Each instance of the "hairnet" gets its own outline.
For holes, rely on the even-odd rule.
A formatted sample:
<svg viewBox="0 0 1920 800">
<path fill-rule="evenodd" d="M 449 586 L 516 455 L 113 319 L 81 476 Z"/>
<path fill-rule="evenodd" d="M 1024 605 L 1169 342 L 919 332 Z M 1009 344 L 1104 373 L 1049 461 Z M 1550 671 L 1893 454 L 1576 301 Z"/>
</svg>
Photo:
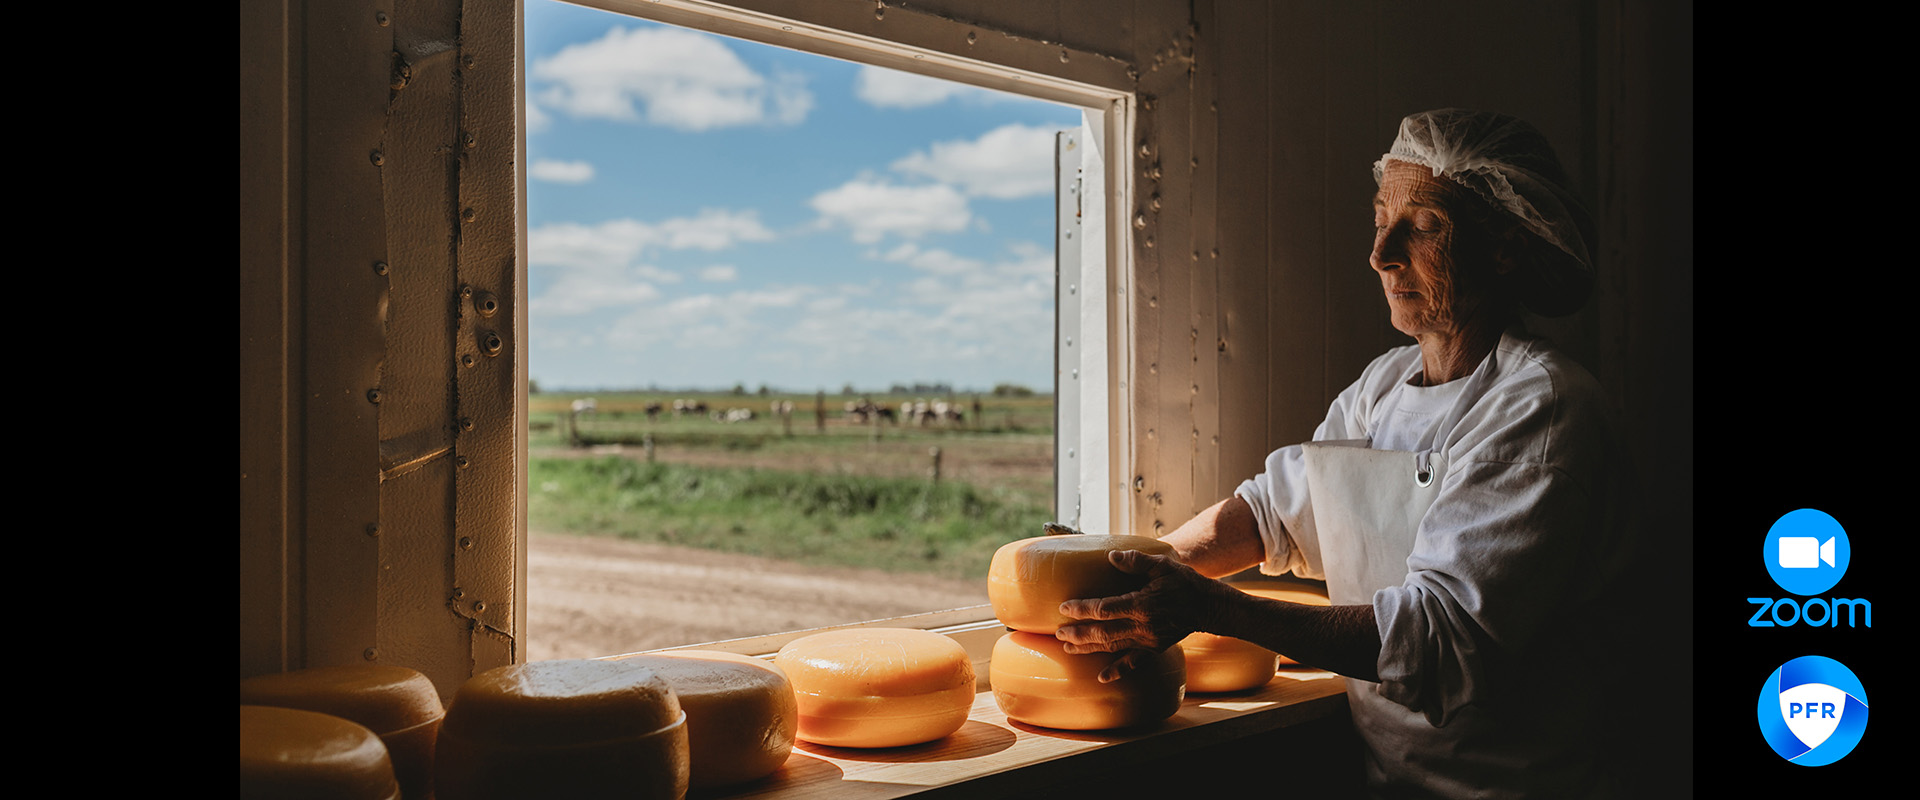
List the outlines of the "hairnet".
<svg viewBox="0 0 1920 800">
<path fill-rule="evenodd" d="M 1593 267 L 1589 247 L 1594 231 L 1590 215 L 1574 192 L 1551 146 L 1536 128 L 1514 117 L 1498 113 L 1445 109 L 1414 113 L 1404 118 L 1390 150 L 1372 167 L 1376 183 L 1381 179 L 1388 159 L 1430 167 L 1435 177 L 1444 177 L 1467 188 L 1494 207 L 1516 217 L 1525 230 L 1552 247 L 1532 247 L 1530 267 L 1522 277 L 1521 301 L 1533 312 L 1547 316 L 1565 315 L 1582 307 L 1591 288 Z"/>
</svg>

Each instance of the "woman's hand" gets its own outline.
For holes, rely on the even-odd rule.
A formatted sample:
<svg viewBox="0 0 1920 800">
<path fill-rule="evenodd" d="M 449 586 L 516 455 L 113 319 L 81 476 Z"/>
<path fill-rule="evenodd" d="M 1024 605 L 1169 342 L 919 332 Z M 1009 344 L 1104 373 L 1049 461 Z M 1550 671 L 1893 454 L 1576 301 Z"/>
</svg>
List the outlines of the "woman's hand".
<svg viewBox="0 0 1920 800">
<path fill-rule="evenodd" d="M 1072 654 L 1123 652 L 1099 677 L 1102 682 L 1111 682 L 1133 666 L 1143 652 L 1161 652 L 1197 630 L 1204 630 L 1222 602 L 1222 590 L 1239 594 L 1225 585 L 1204 576 L 1174 558 L 1129 550 L 1109 553 L 1109 562 L 1125 573 L 1148 576 L 1148 582 L 1140 590 L 1112 597 L 1069 600 L 1061 604 L 1059 611 L 1069 618 L 1086 621 L 1060 626 L 1054 635 L 1065 643 L 1064 650 Z"/>
</svg>

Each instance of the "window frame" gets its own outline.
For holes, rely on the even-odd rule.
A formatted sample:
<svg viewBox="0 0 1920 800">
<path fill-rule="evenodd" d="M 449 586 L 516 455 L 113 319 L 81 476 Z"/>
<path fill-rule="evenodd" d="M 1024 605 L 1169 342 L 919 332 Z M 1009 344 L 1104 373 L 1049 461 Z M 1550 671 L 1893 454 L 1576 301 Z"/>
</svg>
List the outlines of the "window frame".
<svg viewBox="0 0 1920 800">
<path fill-rule="evenodd" d="M 1132 323 L 1126 295 L 1136 262 L 1126 212 L 1134 189 L 1132 159 L 1117 143 L 1133 142 L 1138 103 L 1126 65 L 1115 59 L 1066 46 L 1008 36 L 954 20 L 895 8 L 894 20 L 903 22 L 898 39 L 855 32 L 854 15 L 822 12 L 823 21 L 802 21 L 705 0 L 565 0 L 573 4 L 669 25 L 1081 107 L 1083 131 L 1092 141 L 1087 151 L 1099 160 L 1100 192 L 1092 193 L 1100 202 L 1101 261 L 1080 277 L 1080 298 L 1103 297 L 1097 314 L 1081 314 L 1077 326 L 1057 330 L 1055 345 L 1057 359 L 1063 335 L 1088 343 L 1097 335 L 1105 348 L 1087 348 L 1080 361 L 1080 408 L 1103 419 L 1077 426 L 1078 440 L 1062 442 L 1056 434 L 1056 464 L 1067 447 L 1092 457 L 1079 460 L 1083 528 L 1130 531 L 1131 505 L 1114 477 L 1133 474 L 1132 450 L 1129 446 Z M 713 642 L 676 645 L 647 651 L 703 649 L 766 657 L 794 639 L 820 631 L 864 627 L 906 627 L 939 632 L 961 643 L 976 666 L 978 688 L 985 690 L 991 648 L 1004 629 L 986 604 Z M 521 211 L 523 248 L 526 191 L 526 130 L 516 124 Z M 983 60 L 959 54 L 985 40 L 994 60 Z M 528 375 L 524 367 L 518 375 L 520 408 L 526 408 Z M 1056 66 L 1070 78 L 1008 64 Z M 518 463 L 526 463 L 528 444 L 523 428 L 518 443 Z M 527 567 L 523 545 L 515 566 L 524 587 Z M 519 285 L 527 286 L 526 257 L 517 264 Z M 524 115 L 523 83 L 515 116 Z M 528 489 L 523 478 L 520 488 L 522 514 Z M 965 42 L 951 50 L 934 42 Z"/>
</svg>

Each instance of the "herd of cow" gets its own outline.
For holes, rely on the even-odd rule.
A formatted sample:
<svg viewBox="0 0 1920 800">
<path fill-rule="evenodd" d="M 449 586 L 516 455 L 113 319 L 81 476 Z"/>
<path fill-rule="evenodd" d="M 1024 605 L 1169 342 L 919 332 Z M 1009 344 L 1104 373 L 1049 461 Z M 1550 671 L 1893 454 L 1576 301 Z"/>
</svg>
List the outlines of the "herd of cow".
<svg viewBox="0 0 1920 800">
<path fill-rule="evenodd" d="M 844 405 L 845 418 L 856 424 L 879 423 L 959 426 L 965 424 L 966 414 L 960 405 L 943 400 L 928 400 L 901 401 L 897 407 L 863 398 L 859 401 L 847 401 Z M 670 408 L 675 418 L 693 415 L 706 416 L 712 421 L 729 423 L 749 421 L 755 418 L 755 411 L 749 408 L 713 408 L 704 400 L 673 399 Z M 597 413 L 597 403 L 592 397 L 572 401 L 571 412 L 576 419 L 582 415 Z M 770 402 L 770 411 L 775 417 L 790 418 L 795 408 L 793 401 L 775 400 Z M 647 404 L 643 410 L 650 421 L 669 411 L 668 404 L 656 401 Z M 972 411 L 978 416 L 981 404 L 975 399 Z"/>
</svg>

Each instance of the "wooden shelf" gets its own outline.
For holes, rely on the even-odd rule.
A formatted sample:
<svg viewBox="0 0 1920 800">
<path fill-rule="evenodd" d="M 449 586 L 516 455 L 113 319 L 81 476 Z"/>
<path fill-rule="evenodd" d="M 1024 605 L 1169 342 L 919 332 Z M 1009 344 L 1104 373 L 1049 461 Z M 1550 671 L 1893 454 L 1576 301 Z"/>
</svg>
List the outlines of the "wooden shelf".
<svg viewBox="0 0 1920 800">
<path fill-rule="evenodd" d="M 988 690 L 977 694 L 965 726 L 940 741 L 915 746 L 869 750 L 831 747 L 800 742 L 781 770 L 759 781 L 724 792 L 692 792 L 689 797 L 698 800 L 725 798 L 822 799 L 944 798 L 1010 795 L 1081 775 L 1122 768 L 1131 762 L 1176 754 L 1346 713 L 1345 682 L 1334 674 L 1302 667 L 1289 667 L 1261 689 L 1231 694 L 1189 695 L 1176 715 L 1151 728 L 1113 731 L 1056 731 L 1008 721 Z"/>
</svg>

